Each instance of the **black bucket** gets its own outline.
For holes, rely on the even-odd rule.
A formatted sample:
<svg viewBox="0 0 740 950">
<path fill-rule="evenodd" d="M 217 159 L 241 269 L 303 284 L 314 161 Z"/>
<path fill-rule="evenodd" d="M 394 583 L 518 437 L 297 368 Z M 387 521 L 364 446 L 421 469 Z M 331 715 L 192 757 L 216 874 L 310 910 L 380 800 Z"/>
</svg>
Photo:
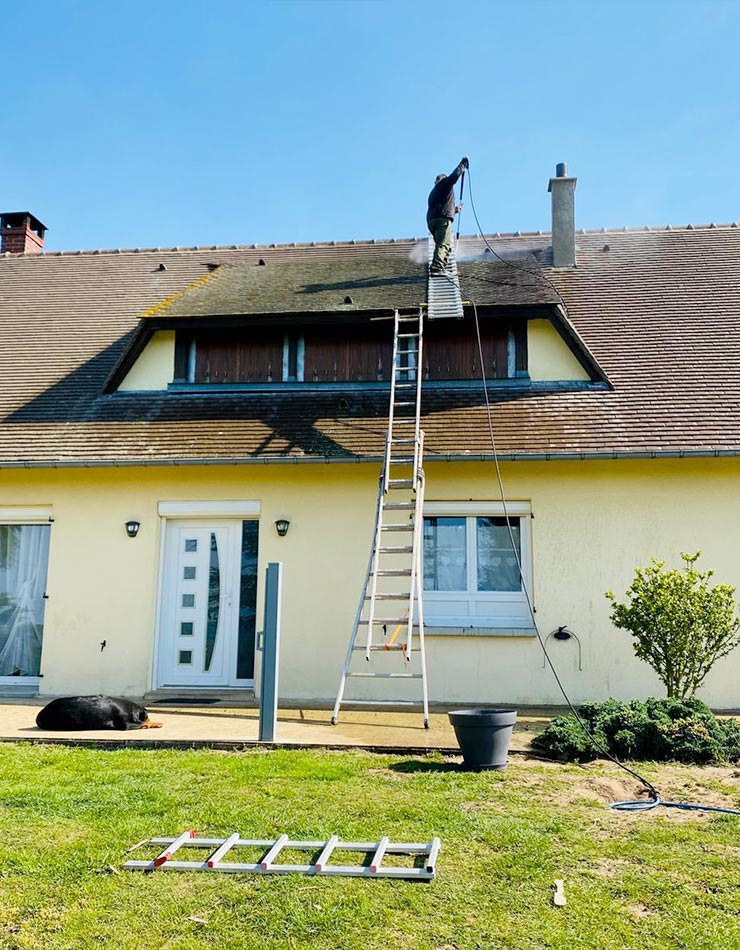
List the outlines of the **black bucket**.
<svg viewBox="0 0 740 950">
<path fill-rule="evenodd" d="M 517 716 L 517 710 L 478 709 L 457 710 L 449 712 L 449 718 L 454 728 L 457 740 L 462 752 L 465 767 L 473 770 L 490 769 L 498 770 L 506 767 L 508 750 Z"/>
</svg>

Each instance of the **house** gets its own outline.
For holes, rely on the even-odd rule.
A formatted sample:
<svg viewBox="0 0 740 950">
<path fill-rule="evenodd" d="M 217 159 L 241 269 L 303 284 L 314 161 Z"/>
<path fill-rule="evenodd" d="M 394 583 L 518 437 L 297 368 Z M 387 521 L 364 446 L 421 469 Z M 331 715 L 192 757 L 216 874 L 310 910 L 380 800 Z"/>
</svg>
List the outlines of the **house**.
<svg viewBox="0 0 740 950">
<path fill-rule="evenodd" d="M 283 562 L 281 696 L 296 701 L 333 701 L 366 568 L 387 422 L 394 310 L 413 312 L 426 300 L 426 239 L 298 245 L 45 252 L 43 223 L 24 211 L 0 218 L 0 689 L 7 695 L 251 690 L 266 563 Z M 478 356 L 477 314 L 494 438 L 514 532 L 542 635 L 573 699 L 642 697 L 662 691 L 652 671 L 633 656 L 629 635 L 611 628 L 605 590 L 625 591 L 635 568 L 655 556 L 678 565 L 680 552 L 700 550 L 719 582 L 740 583 L 740 333 L 740 229 L 733 225 L 585 232 L 573 228 L 575 180 L 562 172 L 552 180 L 553 232 L 461 238 L 457 256 L 465 309 L 463 320 L 426 321 L 421 367 L 426 486 L 424 562 L 427 659 L 431 702 L 556 703 L 562 700 L 544 660 L 510 555 Z M 737 707 L 740 654 L 730 654 L 712 672 L 701 695 L 716 707 Z M 572 637 L 552 638 L 564 626 Z"/>
</svg>

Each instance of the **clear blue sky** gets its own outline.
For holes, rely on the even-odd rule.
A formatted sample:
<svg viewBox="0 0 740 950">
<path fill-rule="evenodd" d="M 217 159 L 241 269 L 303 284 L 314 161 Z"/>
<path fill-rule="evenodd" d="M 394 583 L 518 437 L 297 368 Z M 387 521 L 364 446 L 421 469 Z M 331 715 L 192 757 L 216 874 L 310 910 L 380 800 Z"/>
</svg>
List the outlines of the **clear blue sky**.
<svg viewBox="0 0 740 950">
<path fill-rule="evenodd" d="M 738 65 L 740 2 L 476 2 L 456 4 L 382 0 L 248 2 L 244 0 L 104 0 L 0 0 L 3 59 L 0 137 L 0 210 L 32 210 L 49 228 L 48 249 L 99 248 L 405 237 L 424 233 L 425 198 L 436 172 L 453 168 L 463 151 L 469 154 L 477 210 L 486 231 L 549 229 L 547 183 L 556 162 L 566 160 L 577 179 L 577 226 L 588 227 L 726 221 L 740 218 L 740 72 Z M 464 233 L 474 231 L 468 204 L 462 222 Z"/>
</svg>

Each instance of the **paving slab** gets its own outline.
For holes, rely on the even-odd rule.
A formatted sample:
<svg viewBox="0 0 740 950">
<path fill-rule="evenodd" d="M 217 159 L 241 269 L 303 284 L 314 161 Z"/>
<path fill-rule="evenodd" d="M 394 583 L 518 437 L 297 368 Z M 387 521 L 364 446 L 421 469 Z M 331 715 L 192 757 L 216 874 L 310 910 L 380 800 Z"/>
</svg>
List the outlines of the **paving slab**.
<svg viewBox="0 0 740 950">
<path fill-rule="evenodd" d="M 60 742 L 85 745 L 116 744 L 170 747 L 195 747 L 232 748 L 258 744 L 259 713 L 257 709 L 221 705 L 200 707 L 186 706 L 149 706 L 150 718 L 163 724 L 161 728 L 121 732 L 105 730 L 73 731 L 68 732 L 41 730 L 35 724 L 35 717 L 44 704 L 37 701 L 19 700 L 0 704 L 0 741 Z M 434 751 L 452 754 L 458 753 L 458 746 L 446 712 L 431 712 L 429 729 L 424 729 L 420 714 L 407 712 L 343 711 L 337 726 L 331 726 L 331 710 L 292 708 L 279 710 L 275 742 L 268 745 L 294 747 L 314 746 L 331 748 L 350 747 L 377 750 Z M 511 747 L 513 752 L 526 751 L 533 736 L 545 727 L 557 710 L 528 708 L 520 709 Z"/>
</svg>

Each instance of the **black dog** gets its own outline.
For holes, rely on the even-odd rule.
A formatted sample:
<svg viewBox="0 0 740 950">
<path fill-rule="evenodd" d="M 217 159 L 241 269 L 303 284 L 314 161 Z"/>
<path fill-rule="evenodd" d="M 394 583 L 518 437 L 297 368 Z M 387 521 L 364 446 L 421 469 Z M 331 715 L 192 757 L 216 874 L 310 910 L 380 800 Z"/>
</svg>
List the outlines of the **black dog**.
<svg viewBox="0 0 740 950">
<path fill-rule="evenodd" d="M 53 700 L 37 714 L 36 723 L 39 728 L 47 730 L 120 730 L 161 727 L 161 723 L 149 720 L 148 713 L 144 707 L 128 699 L 99 695 L 87 696 L 64 697 Z"/>
</svg>

